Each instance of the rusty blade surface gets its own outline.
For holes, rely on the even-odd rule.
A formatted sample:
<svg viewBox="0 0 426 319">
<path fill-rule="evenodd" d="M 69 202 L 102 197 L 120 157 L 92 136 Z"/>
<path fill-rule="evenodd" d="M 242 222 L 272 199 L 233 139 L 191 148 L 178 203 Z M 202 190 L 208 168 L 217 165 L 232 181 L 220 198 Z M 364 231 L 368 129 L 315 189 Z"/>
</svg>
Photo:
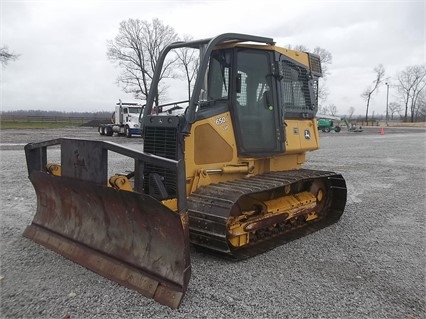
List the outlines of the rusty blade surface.
<svg viewBox="0 0 426 319">
<path fill-rule="evenodd" d="M 148 195 L 116 190 L 106 187 L 65 177 L 52 176 L 40 171 L 33 171 L 30 175 L 30 179 L 35 189 L 37 197 L 37 211 L 32 223 L 24 232 L 24 236 L 101 275 L 117 282 L 174 309 L 178 308 L 186 292 L 191 272 L 190 265 L 187 214 L 178 214 L 172 211 Z"/>
</svg>

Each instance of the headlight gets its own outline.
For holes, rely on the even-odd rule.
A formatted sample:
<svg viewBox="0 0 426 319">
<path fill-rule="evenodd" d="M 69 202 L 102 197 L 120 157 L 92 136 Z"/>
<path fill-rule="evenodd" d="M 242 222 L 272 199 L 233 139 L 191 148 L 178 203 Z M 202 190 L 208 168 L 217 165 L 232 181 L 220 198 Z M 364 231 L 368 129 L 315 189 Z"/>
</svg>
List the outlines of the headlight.
<svg viewBox="0 0 426 319">
<path fill-rule="evenodd" d="M 139 124 L 134 124 L 133 127 L 135 128 L 139 128 Z"/>
</svg>

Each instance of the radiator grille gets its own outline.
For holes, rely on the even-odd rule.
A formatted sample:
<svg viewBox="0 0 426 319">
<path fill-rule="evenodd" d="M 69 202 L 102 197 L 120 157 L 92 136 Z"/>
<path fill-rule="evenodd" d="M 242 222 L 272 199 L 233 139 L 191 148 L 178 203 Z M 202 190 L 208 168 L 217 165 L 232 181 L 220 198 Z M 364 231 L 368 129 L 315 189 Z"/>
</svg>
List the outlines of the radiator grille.
<svg viewBox="0 0 426 319">
<path fill-rule="evenodd" d="M 177 160 L 178 155 L 177 150 L 177 129 L 174 127 L 150 127 L 145 127 L 144 146 L 144 152 L 145 152 L 170 159 Z M 167 198 L 172 198 L 176 197 L 177 191 L 177 177 L 176 172 L 172 171 L 156 165 L 146 164 L 144 170 L 144 189 L 146 193 L 160 200 L 166 199 L 161 194 L 156 185 L 150 184 L 150 174 L 156 173 L 161 176 L 161 180 L 168 194 Z"/>
<path fill-rule="evenodd" d="M 176 128 L 164 127 L 145 127 L 144 146 L 144 151 L 158 156 L 165 157 L 171 159 L 177 160 L 177 132 Z"/>
</svg>

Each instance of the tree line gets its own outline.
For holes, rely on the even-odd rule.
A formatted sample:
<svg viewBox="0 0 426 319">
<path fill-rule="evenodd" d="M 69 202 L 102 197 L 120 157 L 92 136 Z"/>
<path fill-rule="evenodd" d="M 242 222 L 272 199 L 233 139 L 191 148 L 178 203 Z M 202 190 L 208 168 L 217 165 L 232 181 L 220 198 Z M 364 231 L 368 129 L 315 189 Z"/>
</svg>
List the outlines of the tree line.
<svg viewBox="0 0 426 319">
<path fill-rule="evenodd" d="M 406 122 L 426 121 L 426 65 L 417 65 L 409 66 L 397 73 L 395 77 L 385 77 L 385 70 L 384 65 L 380 64 L 373 69 L 374 78 L 370 85 L 367 86 L 361 94 L 361 98 L 365 101 L 365 121 L 367 122 L 375 116 L 369 113 L 370 102 L 381 87 L 385 86 L 387 91 L 386 121 L 395 119 L 395 115 L 399 115 L 399 119 Z M 320 113 L 324 114 L 337 115 L 338 111 L 334 104 L 320 106 Z M 356 109 L 352 106 L 347 111 L 347 117 L 351 119 Z M 392 89 L 391 99 L 394 101 L 389 101 L 389 92 Z"/>
<path fill-rule="evenodd" d="M 69 112 L 55 111 L 33 110 L 15 110 L 13 111 L 1 111 L 1 116 L 29 117 L 56 117 L 61 118 L 59 117 L 76 118 L 93 118 L 97 119 L 102 118 L 111 118 L 111 112 L 101 111 L 103 112 Z"/>
<path fill-rule="evenodd" d="M 172 27 L 164 24 L 158 19 L 154 19 L 150 22 L 137 19 L 129 19 L 121 22 L 117 36 L 107 44 L 107 57 L 121 68 L 121 73 L 117 79 L 117 83 L 121 86 L 126 93 L 131 93 L 137 98 L 143 99 L 147 98 L 156 63 L 163 48 L 173 41 L 188 41 L 193 38 L 187 34 L 181 39 Z M 397 74 L 395 83 L 390 85 L 391 77 L 385 77 L 385 67 L 381 64 L 373 68 L 374 80 L 364 90 L 360 95 L 366 104 L 366 112 L 365 119 L 368 123 L 370 102 L 383 85 L 394 88 L 397 93 L 393 95 L 394 100 L 387 104 L 387 112 L 392 120 L 395 113 L 399 114 L 403 111 L 403 121 L 425 120 L 426 114 L 426 94 L 424 89 L 426 84 L 426 70 L 424 65 L 409 66 Z M 160 80 L 170 78 L 182 78 L 186 80 L 188 91 L 188 100 L 191 93 L 191 83 L 195 78 L 198 67 L 198 51 L 185 48 L 177 51 L 175 57 L 166 61 Z M 300 51 L 314 53 L 320 56 L 323 72 L 323 77 L 318 88 L 319 112 L 326 114 L 336 115 L 338 111 L 336 105 L 332 104 L 326 105 L 329 91 L 326 85 L 329 67 L 332 63 L 332 53 L 320 47 L 316 47 L 312 50 L 302 45 L 296 45 L 292 49 Z M 167 86 L 163 84 L 159 89 L 155 101 L 157 105 L 160 98 L 165 97 L 167 90 Z M 349 118 L 353 115 L 355 108 L 349 107 Z M 289 50 L 293 47 L 288 45 Z"/>
<path fill-rule="evenodd" d="M 131 93 L 136 99 L 147 100 L 151 83 L 156 66 L 162 50 L 170 43 L 178 41 L 189 41 L 193 38 L 189 35 L 179 36 L 173 27 L 164 24 L 158 18 L 154 18 L 151 22 L 138 19 L 128 19 L 121 22 L 119 26 L 118 33 L 114 39 L 107 41 L 107 56 L 110 61 L 118 66 L 121 71 L 115 82 L 122 88 L 125 93 Z M 385 67 L 380 64 L 373 69 L 373 81 L 361 92 L 361 97 L 365 102 L 365 119 L 368 123 L 370 103 L 380 87 L 387 86 L 387 95 L 391 86 L 393 102 L 387 101 L 386 120 L 393 119 L 395 113 L 400 114 L 405 122 L 426 119 L 426 69 L 425 65 L 408 66 L 397 74 L 395 78 L 385 77 Z M 191 86 L 197 74 L 199 59 L 198 50 L 187 48 L 181 48 L 165 62 L 160 77 L 160 84 L 154 102 L 158 106 L 159 100 L 166 97 L 168 87 L 165 79 L 183 79 L 187 84 L 187 94 L 189 100 L 191 93 Z M 316 46 L 313 51 L 302 45 L 295 45 L 294 50 L 314 53 L 320 56 L 323 72 L 323 78 L 318 88 L 319 112 L 325 114 L 336 115 L 338 111 L 336 105 L 326 103 L 329 92 L 326 83 L 329 67 L 332 63 L 332 54 L 325 49 Z M 20 55 L 9 52 L 6 46 L 0 49 L 0 60 L 3 67 L 10 61 L 16 60 Z M 351 105 L 348 110 L 349 118 L 353 115 L 355 108 Z"/>
<path fill-rule="evenodd" d="M 399 114 L 402 112 L 401 116 L 404 122 L 414 122 L 418 120 L 425 121 L 426 115 L 426 65 L 419 65 L 409 66 L 397 73 L 395 80 L 390 77 L 385 78 L 385 67 L 381 64 L 374 68 L 375 78 L 370 86 L 368 86 L 360 96 L 366 101 L 366 115 L 365 120 L 368 121 L 368 114 L 369 104 L 372 97 L 373 93 L 378 91 L 379 87 L 385 85 L 387 90 L 386 120 L 389 120 L 389 115 L 392 120 L 395 113 Z M 389 104 L 389 89 L 391 86 L 395 92 L 393 95 L 394 101 Z"/>
</svg>

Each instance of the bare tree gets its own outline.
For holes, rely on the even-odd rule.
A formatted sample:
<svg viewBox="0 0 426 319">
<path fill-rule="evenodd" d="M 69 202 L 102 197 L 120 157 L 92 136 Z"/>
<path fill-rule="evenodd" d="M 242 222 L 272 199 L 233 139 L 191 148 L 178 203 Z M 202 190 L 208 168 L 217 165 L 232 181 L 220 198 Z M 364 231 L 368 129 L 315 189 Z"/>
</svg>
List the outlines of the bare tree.
<svg viewBox="0 0 426 319">
<path fill-rule="evenodd" d="M 289 44 L 289 45 L 285 46 L 289 49 L 302 52 L 309 52 L 309 48 L 301 44 L 298 44 L 293 47 Z"/>
<path fill-rule="evenodd" d="M 413 94 L 411 102 L 411 122 L 414 122 L 419 110 L 420 105 L 418 102 L 421 93 L 424 92 L 424 89 L 426 85 L 426 80 L 424 75 L 423 78 L 419 81 L 418 81 L 416 85 L 413 89 Z"/>
<path fill-rule="evenodd" d="M 402 98 L 405 107 L 404 120 L 406 123 L 408 119 L 408 109 L 410 105 L 411 117 L 411 122 L 415 121 L 414 120 L 414 116 L 416 108 L 416 102 L 418 99 L 420 92 L 425 88 L 426 82 L 426 67 L 423 65 L 418 65 L 414 66 L 410 66 L 398 74 L 398 91 Z"/>
<path fill-rule="evenodd" d="M 323 77 L 325 77 L 329 75 L 328 67 L 332 64 L 332 54 L 328 51 L 320 47 L 315 47 L 313 51 L 313 53 L 319 55 L 321 63 L 322 73 L 323 71 Z"/>
<path fill-rule="evenodd" d="M 151 23 L 149 22 L 137 19 L 129 19 L 120 23 L 119 31 L 114 40 L 107 42 L 107 57 L 122 69 L 116 82 L 123 87 L 124 92 L 134 94 L 135 98 L 147 99 L 154 71 L 160 54 L 164 47 L 178 39 L 178 36 L 172 27 L 165 25 L 158 19 L 153 19 Z M 175 76 L 170 67 L 178 58 L 165 61 L 161 75 L 160 80 L 164 78 L 171 78 Z M 156 105 L 158 105 L 160 95 L 165 94 L 166 87 L 162 86 L 157 93 L 155 100 Z"/>
<path fill-rule="evenodd" d="M 329 112 L 329 107 L 324 105 L 325 106 L 319 105 L 318 108 L 318 113 L 324 115 L 328 114 Z"/>
<path fill-rule="evenodd" d="M 329 93 L 328 87 L 326 85 L 327 77 L 329 74 L 328 68 L 332 63 L 332 54 L 328 51 L 320 47 L 315 47 L 313 51 L 313 53 L 319 55 L 321 63 L 321 65 L 323 76 L 322 81 L 319 82 L 318 89 L 318 95 L 319 103 L 325 103 L 328 97 Z"/>
<path fill-rule="evenodd" d="M 384 77 L 385 71 L 385 70 L 382 64 L 379 64 L 378 66 L 374 68 L 374 71 L 376 75 L 375 79 L 370 86 L 365 89 L 361 96 L 366 102 L 366 115 L 365 120 L 367 123 L 368 119 L 368 112 L 372 94 L 376 91 L 377 93 L 379 85 L 382 83 Z"/>
<path fill-rule="evenodd" d="M 399 114 L 402 110 L 401 105 L 395 102 L 390 102 L 388 106 L 388 109 L 391 115 L 391 120 L 395 119 L 394 118 L 394 114 L 396 113 Z"/>
<path fill-rule="evenodd" d="M 426 121 L 426 90 L 422 90 L 419 94 L 418 99 L 416 103 L 418 107 L 417 106 L 416 115 L 416 119 L 418 119 L 420 121 Z"/>
<path fill-rule="evenodd" d="M 328 108 L 330 115 L 335 116 L 337 113 L 337 108 L 335 104 L 330 104 Z"/>
<path fill-rule="evenodd" d="M 192 88 L 191 84 L 195 77 L 198 71 L 199 61 L 199 50 L 188 48 L 179 48 L 177 54 L 179 62 L 180 62 L 180 66 L 183 70 L 185 78 L 187 82 L 188 88 L 188 101 L 191 96 L 191 88 Z M 188 35 L 184 35 L 183 40 L 186 42 L 192 40 L 192 37 Z"/>
<path fill-rule="evenodd" d="M 9 52 L 9 50 L 7 46 L 5 46 L 0 48 L 0 64 L 1 62 L 2 66 L 6 66 L 10 61 L 15 61 L 19 56 L 19 55 Z"/>
<path fill-rule="evenodd" d="M 354 107 L 350 107 L 348 111 L 348 118 L 350 121 L 355 111 L 355 108 Z"/>
</svg>

